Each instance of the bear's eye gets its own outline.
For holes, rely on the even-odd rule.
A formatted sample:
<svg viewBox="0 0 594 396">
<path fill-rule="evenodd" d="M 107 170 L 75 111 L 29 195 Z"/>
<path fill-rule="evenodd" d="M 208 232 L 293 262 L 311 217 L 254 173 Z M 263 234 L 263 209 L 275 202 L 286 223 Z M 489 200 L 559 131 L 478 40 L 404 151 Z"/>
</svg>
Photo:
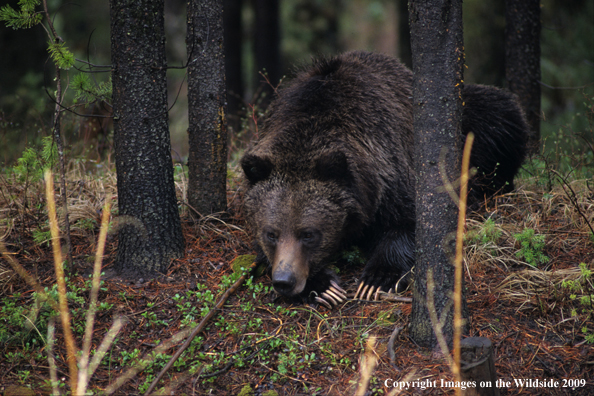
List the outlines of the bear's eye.
<svg viewBox="0 0 594 396">
<path fill-rule="evenodd" d="M 315 242 L 318 234 L 317 234 L 315 230 L 305 230 L 300 232 L 299 236 L 301 241 L 305 243 L 310 243 Z"/>
<path fill-rule="evenodd" d="M 273 232 L 267 232 L 266 234 L 266 238 L 271 242 L 276 242 L 277 238 L 276 234 Z"/>
</svg>

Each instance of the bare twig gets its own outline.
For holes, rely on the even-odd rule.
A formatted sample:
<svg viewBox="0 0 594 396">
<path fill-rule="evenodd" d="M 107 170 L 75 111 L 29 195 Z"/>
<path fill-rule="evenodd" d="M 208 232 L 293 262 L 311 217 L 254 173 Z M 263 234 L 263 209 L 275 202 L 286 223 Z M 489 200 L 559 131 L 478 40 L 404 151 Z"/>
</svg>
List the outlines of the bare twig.
<svg viewBox="0 0 594 396">
<path fill-rule="evenodd" d="M 395 341 L 398 335 L 402 329 L 402 327 L 395 327 L 395 328 L 390 337 L 388 343 L 388 352 L 390 360 L 390 361 L 394 366 L 395 364 L 395 358 L 396 360 L 394 348 Z"/>
<path fill-rule="evenodd" d="M 48 303 L 55 311 L 59 311 L 59 307 L 57 302 L 50 296 L 46 293 L 44 289 L 35 278 L 32 277 L 18 262 L 13 256 L 12 254 L 7 251 L 4 243 L 0 240 L 0 252 L 13 269 L 19 276 L 25 280 L 27 284 L 33 288 L 38 295 L 45 299 Z"/>
<path fill-rule="evenodd" d="M 579 206 L 577 199 L 577 195 L 565 178 L 559 173 L 553 169 L 550 170 L 562 181 L 563 189 L 566 195 L 569 199 L 574 207 L 582 218 L 583 218 L 590 230 L 593 236 L 594 234 L 594 229 L 590 222 L 588 218 L 582 211 Z M 566 188 L 572 193 L 570 195 L 566 189 Z"/>
<path fill-rule="evenodd" d="M 56 75 L 56 104 L 54 112 L 53 129 L 53 139 L 57 147 L 60 167 L 60 185 L 65 223 L 65 235 L 67 247 L 67 253 L 69 264 L 73 263 L 71 238 L 68 211 L 66 183 L 65 169 L 64 150 L 60 128 L 61 105 L 63 98 L 61 79 L 61 70 L 57 63 L 54 62 Z M 57 41 L 64 41 L 57 34 L 50 16 L 47 5 L 47 1 L 43 0 L 44 13 L 51 32 L 50 39 L 52 42 Z"/>
</svg>

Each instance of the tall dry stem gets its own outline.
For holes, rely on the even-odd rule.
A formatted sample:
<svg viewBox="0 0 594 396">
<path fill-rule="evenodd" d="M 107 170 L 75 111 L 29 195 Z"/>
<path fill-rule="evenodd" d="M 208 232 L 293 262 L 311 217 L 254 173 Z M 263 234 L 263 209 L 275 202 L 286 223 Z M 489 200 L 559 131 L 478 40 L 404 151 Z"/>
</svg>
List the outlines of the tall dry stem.
<svg viewBox="0 0 594 396">
<path fill-rule="evenodd" d="M 460 189 L 459 210 L 456 244 L 455 266 L 454 301 L 454 323 L 453 346 L 453 365 L 452 370 L 456 380 L 460 383 L 461 379 L 460 373 L 461 339 L 463 325 L 462 310 L 462 287 L 463 265 L 463 241 L 466 218 L 466 208 L 470 155 L 471 150 L 474 139 L 474 134 L 470 132 L 467 136 L 464 148 L 462 160 L 461 183 Z M 462 392 L 461 388 L 456 388 L 456 394 L 461 396 Z"/>
<path fill-rule="evenodd" d="M 65 338 L 67 353 L 67 360 L 69 368 L 72 394 L 78 396 L 77 387 L 78 370 L 76 357 L 77 349 L 70 324 L 70 315 L 67 302 L 66 291 L 67 293 L 60 242 L 59 237 L 60 239 L 54 196 L 53 174 L 50 170 L 46 170 L 45 175 L 47 204 L 50 227 L 51 234 L 57 285 L 58 285 L 59 307 L 60 316 L 63 328 Z"/>
</svg>

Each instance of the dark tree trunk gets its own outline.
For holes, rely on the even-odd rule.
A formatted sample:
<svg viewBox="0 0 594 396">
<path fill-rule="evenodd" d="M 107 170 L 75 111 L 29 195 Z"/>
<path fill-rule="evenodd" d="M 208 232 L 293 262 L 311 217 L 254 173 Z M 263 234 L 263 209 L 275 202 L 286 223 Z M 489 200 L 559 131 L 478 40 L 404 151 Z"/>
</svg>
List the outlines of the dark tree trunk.
<svg viewBox="0 0 594 396">
<path fill-rule="evenodd" d="M 191 206 L 202 215 L 208 215 L 226 210 L 227 131 L 226 126 L 226 96 L 223 33 L 223 3 L 218 0 L 189 0 L 188 5 L 188 18 L 187 41 L 188 61 L 189 157 L 188 161 L 189 173 L 188 199 Z"/>
<path fill-rule="evenodd" d="M 255 0 L 255 54 L 257 73 L 261 72 L 265 69 L 268 80 L 271 85 L 276 87 L 281 78 L 280 49 L 279 7 L 279 0 Z M 264 102 L 268 102 L 273 92 L 272 88 L 266 81 L 262 86 L 263 77 L 258 74 L 257 79 L 258 84 L 255 86 L 261 86 L 267 97 Z"/>
<path fill-rule="evenodd" d="M 462 27 L 462 0 L 420 0 L 410 2 L 411 43 L 414 79 L 413 86 L 416 184 L 416 249 L 415 278 L 410 333 L 415 342 L 424 347 L 435 348 L 436 340 L 427 307 L 427 277 L 430 270 L 434 281 L 434 305 L 438 317 L 447 316 L 442 331 L 447 341 L 451 343 L 453 334 L 453 314 L 451 295 L 454 289 L 454 268 L 452 264 L 455 247 L 455 234 L 458 210 L 456 204 L 444 189 L 440 170 L 440 163 L 446 167 L 448 180 L 456 180 L 459 167 L 459 151 L 457 147 L 457 138 L 460 132 L 461 100 L 464 61 Z M 441 156 L 442 150 L 446 150 L 447 155 Z"/>
<path fill-rule="evenodd" d="M 471 21 L 469 14 L 465 20 L 465 43 L 466 63 L 465 80 L 487 85 L 506 87 L 505 66 L 505 0 L 492 0 L 487 2 L 466 2 L 465 6 L 471 7 L 474 14 Z M 471 36 L 470 25 L 475 26 Z"/>
<path fill-rule="evenodd" d="M 240 112 L 243 106 L 243 101 L 244 89 L 242 71 L 242 52 L 243 34 L 241 13 L 243 4 L 243 0 L 224 0 L 224 41 L 225 63 L 227 94 L 227 103 L 228 125 L 233 128 L 234 133 L 238 131 L 240 126 L 241 116 Z"/>
<path fill-rule="evenodd" d="M 409 19 L 408 4 L 408 0 L 397 0 L 398 26 L 398 56 L 400 59 L 407 67 L 412 68 L 412 62 L 411 41 Z"/>
<path fill-rule="evenodd" d="M 114 127 L 115 156 L 117 173 L 118 201 L 120 220 L 118 251 L 115 266 L 118 271 L 128 276 L 149 276 L 165 272 L 172 259 L 183 256 L 184 244 L 174 185 L 167 110 L 165 41 L 163 11 L 163 0 L 111 0 L 110 4 Z"/>
<path fill-rule="evenodd" d="M 524 110 L 531 129 L 531 134 L 529 138 L 529 151 L 535 153 L 540 149 L 540 123 L 541 101 L 541 91 L 539 82 L 541 78 L 540 57 L 540 33 L 541 29 L 540 14 L 540 0 L 506 0 L 505 58 L 506 68 L 506 77 L 510 90 L 517 95 Z"/>
</svg>

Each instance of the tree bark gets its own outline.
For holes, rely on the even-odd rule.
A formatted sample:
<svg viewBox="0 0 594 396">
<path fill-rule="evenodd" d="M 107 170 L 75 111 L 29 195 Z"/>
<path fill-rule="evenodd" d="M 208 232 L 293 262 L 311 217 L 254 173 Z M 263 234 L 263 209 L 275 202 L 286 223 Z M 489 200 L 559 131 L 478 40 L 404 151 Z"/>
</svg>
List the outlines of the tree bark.
<svg viewBox="0 0 594 396">
<path fill-rule="evenodd" d="M 243 102 L 244 88 L 242 70 L 242 49 L 243 39 L 242 18 L 241 11 L 242 13 L 243 0 L 224 0 L 224 43 L 227 92 L 228 125 L 233 128 L 233 132 L 238 132 L 241 124 L 241 116 L 240 112 L 243 106 Z"/>
<path fill-rule="evenodd" d="M 418 0 L 409 3 L 414 81 L 413 87 L 416 183 L 416 260 L 414 272 L 415 276 L 410 334 L 414 341 L 422 347 L 434 348 L 437 344 L 427 305 L 427 279 L 430 271 L 434 282 L 434 296 L 433 303 L 438 317 L 446 316 L 442 332 L 447 342 L 451 344 L 453 333 L 453 314 L 451 294 L 454 289 L 454 271 L 453 260 L 457 219 L 457 205 L 444 189 L 443 176 L 438 168 L 445 167 L 448 180 L 455 180 L 459 175 L 459 149 L 457 145 L 460 132 L 460 119 L 462 107 L 461 96 L 463 73 L 462 0 Z"/>
<path fill-rule="evenodd" d="M 495 368 L 495 359 L 493 346 L 490 340 L 484 337 L 469 337 L 461 341 L 461 354 L 462 358 L 461 377 L 462 381 L 467 382 L 476 382 L 476 388 L 469 388 L 464 391 L 464 396 L 499 396 L 500 392 L 496 385 L 497 381 L 497 376 Z"/>
<path fill-rule="evenodd" d="M 541 29 L 540 14 L 540 0 L 506 0 L 505 56 L 506 68 L 506 77 L 510 90 L 518 95 L 520 103 L 525 112 L 531 131 L 528 144 L 530 152 L 534 153 L 538 152 L 540 145 L 541 88 L 539 82 L 541 78 L 540 57 L 540 33 Z"/>
<path fill-rule="evenodd" d="M 226 123 L 226 98 L 223 23 L 223 2 L 215 0 L 189 0 L 188 5 L 188 18 L 187 41 L 188 61 L 189 157 L 188 161 L 189 173 L 188 199 L 191 206 L 202 215 L 208 215 L 226 210 L 227 132 Z"/>
<path fill-rule="evenodd" d="M 114 127 L 114 137 L 120 222 L 118 250 L 115 267 L 121 274 L 128 276 L 153 276 L 166 271 L 171 259 L 183 257 L 184 242 L 175 192 L 168 126 L 168 114 L 166 88 L 166 66 L 163 10 L 164 6 L 163 0 L 110 0 Z"/>
</svg>

